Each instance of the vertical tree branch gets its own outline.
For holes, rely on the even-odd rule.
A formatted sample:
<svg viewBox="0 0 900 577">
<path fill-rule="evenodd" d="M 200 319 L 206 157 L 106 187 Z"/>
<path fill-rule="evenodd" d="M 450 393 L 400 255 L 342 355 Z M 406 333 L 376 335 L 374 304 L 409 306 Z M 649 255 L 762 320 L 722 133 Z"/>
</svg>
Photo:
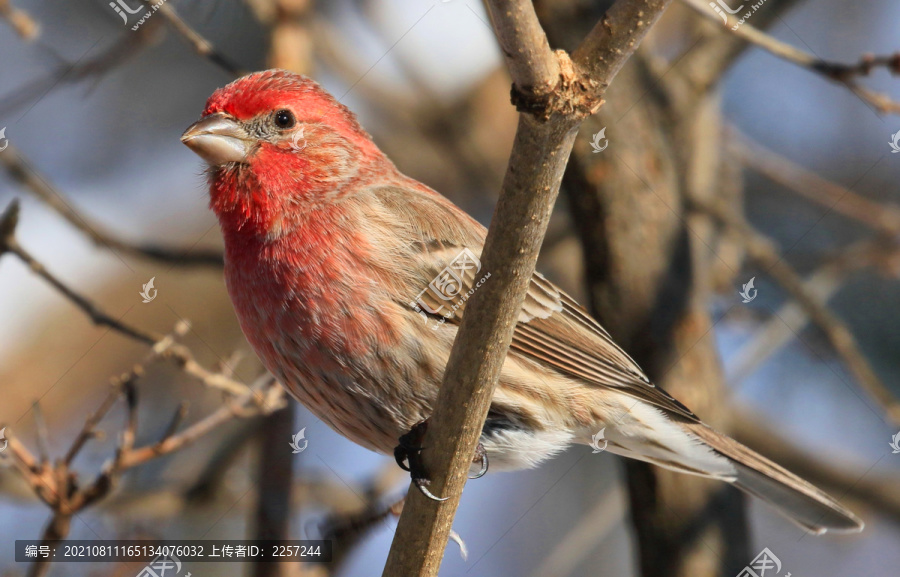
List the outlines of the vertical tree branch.
<svg viewBox="0 0 900 577">
<path fill-rule="evenodd" d="M 619 0 L 590 35 L 588 47 L 576 53 L 580 62 L 589 62 L 593 56 L 606 59 L 598 77 L 588 76 L 573 63 L 565 52 L 551 52 L 530 0 L 492 0 L 487 4 L 514 81 L 513 100 L 521 114 L 501 194 L 482 253 L 484 267 L 492 277 L 470 300 L 453 347 L 426 438 L 425 463 L 432 475 L 432 487 L 449 500 L 435 503 L 414 490 L 410 491 L 383 574 L 387 577 L 437 576 L 461 493 L 532 274 L 579 124 L 599 107 L 604 89 L 668 4 L 667 0 Z M 597 56 L 590 52 L 601 47 L 607 50 Z"/>
</svg>

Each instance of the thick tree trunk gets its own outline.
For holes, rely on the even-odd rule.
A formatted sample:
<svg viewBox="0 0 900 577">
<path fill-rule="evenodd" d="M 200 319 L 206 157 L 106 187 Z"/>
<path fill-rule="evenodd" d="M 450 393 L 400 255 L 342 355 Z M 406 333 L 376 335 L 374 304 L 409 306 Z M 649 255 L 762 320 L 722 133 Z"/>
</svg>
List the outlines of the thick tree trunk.
<svg viewBox="0 0 900 577">
<path fill-rule="evenodd" d="M 593 313 L 642 366 L 653 381 L 686 404 L 713 427 L 728 433 L 730 416 L 722 410 L 726 390 L 713 335 L 714 320 L 709 314 L 712 281 L 737 269 L 736 259 L 724 263 L 714 251 L 722 241 L 706 218 L 687 213 L 688 199 L 727 195 L 734 202 L 740 195 L 740 180 L 719 157 L 722 141 L 718 100 L 684 78 L 678 65 L 661 77 L 655 63 L 638 53 L 628 64 L 606 96 L 605 106 L 582 127 L 562 186 L 583 247 L 588 298 Z M 645 577 L 692 577 L 736 575 L 750 558 L 743 495 L 728 485 L 668 471 L 636 461 L 627 461 L 625 468 L 641 574 Z M 591 20 L 583 5 L 564 3 L 539 3 L 553 47 L 566 47 L 566 37 L 579 35 L 579 22 Z M 605 127 L 609 147 L 596 154 L 589 145 L 593 135 Z M 706 56 L 691 53 L 685 60 L 686 72 L 692 59 Z"/>
</svg>

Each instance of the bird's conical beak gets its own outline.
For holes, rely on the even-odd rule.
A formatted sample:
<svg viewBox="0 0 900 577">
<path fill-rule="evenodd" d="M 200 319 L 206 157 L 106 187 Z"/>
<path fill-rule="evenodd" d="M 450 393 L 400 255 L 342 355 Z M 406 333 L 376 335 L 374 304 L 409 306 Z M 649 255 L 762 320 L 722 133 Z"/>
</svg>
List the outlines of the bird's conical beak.
<svg viewBox="0 0 900 577">
<path fill-rule="evenodd" d="M 181 137 L 182 142 L 212 166 L 218 166 L 231 162 L 245 162 L 254 147 L 255 143 L 236 119 L 226 114 L 220 113 L 214 113 L 204 117 L 190 126 Z"/>
</svg>

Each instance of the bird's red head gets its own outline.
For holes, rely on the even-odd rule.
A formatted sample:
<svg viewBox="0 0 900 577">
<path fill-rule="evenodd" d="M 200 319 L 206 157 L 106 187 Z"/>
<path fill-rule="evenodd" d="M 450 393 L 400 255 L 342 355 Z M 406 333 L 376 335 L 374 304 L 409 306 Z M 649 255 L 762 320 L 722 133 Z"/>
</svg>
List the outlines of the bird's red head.
<svg viewBox="0 0 900 577">
<path fill-rule="evenodd" d="M 276 235 L 290 226 L 286 216 L 297 213 L 297 207 L 310 207 L 334 200 L 368 167 L 388 162 L 356 120 L 354 114 L 311 79 L 282 70 L 268 70 L 243 77 L 214 92 L 207 102 L 202 118 L 184 133 L 181 140 L 211 166 L 211 205 L 225 228 L 250 229 L 268 236 Z"/>
</svg>

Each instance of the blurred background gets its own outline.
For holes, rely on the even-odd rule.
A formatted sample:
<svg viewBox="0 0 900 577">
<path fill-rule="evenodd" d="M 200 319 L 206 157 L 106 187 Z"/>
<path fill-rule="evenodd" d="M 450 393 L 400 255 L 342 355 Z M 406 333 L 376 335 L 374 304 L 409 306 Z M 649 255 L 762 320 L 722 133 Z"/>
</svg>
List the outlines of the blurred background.
<svg viewBox="0 0 900 577">
<path fill-rule="evenodd" d="M 241 335 L 222 281 L 219 228 L 209 210 L 202 162 L 178 141 L 212 92 L 243 72 L 278 66 L 309 74 L 359 115 L 361 122 L 402 171 L 439 191 L 488 225 L 517 123 L 508 78 L 484 8 L 476 0 L 171 0 L 138 26 L 140 15 L 121 15 L 104 0 L 59 3 L 0 0 L 0 148 L 0 211 L 21 200 L 15 242 L 68 288 L 88 299 L 116 322 L 175 339 L 209 375 L 183 370 L 185 355 L 148 360 L 148 345 L 92 320 L 11 250 L 0 257 L 0 425 L 12 443 L 0 455 L 0 575 L 136 575 L 141 565 L 79 563 L 38 567 L 13 561 L 14 539 L 39 539 L 59 529 L 70 539 L 243 539 L 268 535 L 335 539 L 335 562 L 323 566 L 203 563 L 184 568 L 196 575 L 379 575 L 390 546 L 396 518 L 378 514 L 402 497 L 409 480 L 392 461 L 344 440 L 297 403 L 244 406 L 240 391 L 213 385 L 209 373 L 249 386 L 262 370 Z M 780 558 L 783 576 L 895 575 L 900 562 L 900 457 L 889 445 L 900 428 L 900 328 L 898 162 L 889 145 L 900 119 L 851 87 L 737 40 L 711 17 L 676 1 L 612 85 L 604 108 L 581 128 L 538 267 L 591 310 L 655 380 L 708 421 L 826 489 L 866 519 L 862 535 L 813 537 L 756 501 L 746 500 L 716 484 L 668 474 L 578 446 L 534 471 L 489 475 L 468 485 L 453 527 L 468 548 L 467 560 L 451 541 L 440 575 L 519 576 L 735 575 L 765 547 Z M 895 54 L 900 5 L 892 1 L 769 0 L 746 23 L 819 59 L 854 64 L 865 54 Z M 58 482 L 88 487 L 134 428 L 137 448 L 184 430 L 231 405 L 241 405 L 184 446 L 122 470 L 112 486 L 60 524 L 21 468 L 23 450 L 57 464 L 110 393 L 111 377 L 137 393 L 134 421 L 116 400 Z M 611 2 L 561 0 L 535 2 L 552 47 L 573 50 Z M 849 82 L 875 93 L 900 95 L 888 64 Z M 288 443 L 303 428 L 308 447 L 294 455 Z M 590 142 L 603 127 L 609 147 L 595 154 Z M 158 298 L 141 298 L 151 277 Z"/>
</svg>

